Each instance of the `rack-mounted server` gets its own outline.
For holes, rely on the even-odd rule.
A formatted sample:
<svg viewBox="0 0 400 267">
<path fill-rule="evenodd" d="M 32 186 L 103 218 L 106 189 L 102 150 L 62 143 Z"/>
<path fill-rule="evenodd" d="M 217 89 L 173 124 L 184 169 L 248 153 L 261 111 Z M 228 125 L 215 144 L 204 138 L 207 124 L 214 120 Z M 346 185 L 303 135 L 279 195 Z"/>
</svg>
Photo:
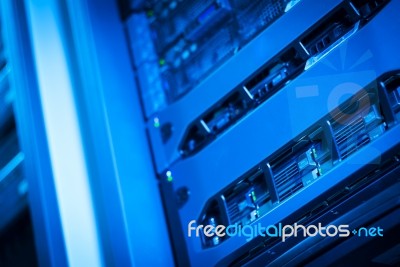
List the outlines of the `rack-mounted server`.
<svg viewBox="0 0 400 267">
<path fill-rule="evenodd" d="M 208 264 L 222 266 L 235 266 L 259 264 L 312 264 L 328 259 L 318 254 L 345 243 L 358 243 L 354 239 L 323 241 L 327 246 L 299 256 L 290 253 L 310 242 L 317 244 L 321 240 L 297 239 L 291 238 L 286 244 L 275 238 L 257 237 L 247 242 L 246 238 L 210 237 L 202 235 L 198 238 L 188 237 L 187 228 L 190 221 L 195 220 L 197 225 L 245 225 L 285 223 L 291 225 L 298 222 L 305 224 L 321 221 L 328 223 L 344 220 L 343 214 L 348 214 L 349 221 L 354 221 L 363 203 L 385 198 L 383 193 L 372 198 L 372 188 L 378 184 L 385 184 L 380 190 L 393 193 L 386 196 L 395 198 L 396 176 L 398 161 L 399 80 L 400 56 L 397 51 L 399 40 L 391 34 L 399 30 L 394 11 L 399 3 L 392 1 L 332 1 L 320 2 L 303 0 L 290 2 L 280 1 L 280 13 L 270 17 L 263 27 L 257 26 L 248 39 L 240 35 L 233 51 L 207 71 L 198 67 L 194 59 L 182 67 L 182 72 L 199 71 L 197 78 L 183 83 L 186 87 L 180 94 L 169 90 L 183 90 L 170 82 L 180 76 L 176 72 L 167 79 L 163 75 L 163 65 L 171 64 L 161 51 L 174 50 L 176 55 L 187 50 L 180 40 L 194 40 L 189 36 L 217 36 L 227 21 L 238 21 L 238 13 L 233 2 L 225 1 L 213 6 L 206 5 L 197 10 L 201 16 L 211 16 L 208 23 L 189 23 L 180 25 L 180 38 L 173 34 L 162 35 L 163 28 L 152 28 L 161 18 L 152 18 L 154 5 L 148 2 L 143 8 L 152 14 L 142 15 L 142 23 L 148 27 L 144 32 L 153 32 L 146 43 L 158 43 L 152 53 L 146 54 L 132 44 L 133 59 L 146 116 L 148 134 L 159 179 L 177 264 Z M 166 7 L 166 2 L 158 6 L 166 18 L 183 11 L 187 6 Z M 150 76 L 141 71 L 148 62 L 143 58 L 150 54 L 158 74 Z M 135 14 L 128 21 L 129 42 L 134 43 L 133 32 L 139 15 Z M 149 100 L 154 88 L 164 97 L 163 103 Z M 150 77 L 161 86 L 142 84 Z M 215 49 L 210 45 L 204 53 L 212 54 Z M 148 102 L 158 106 L 149 113 Z M 337 260 L 349 263 L 348 254 Z M 342 213 L 331 215 L 340 206 Z M 352 226 L 359 227 L 364 223 L 356 222 Z M 170 21 L 183 19 L 178 15 Z M 376 218 L 385 218 L 381 213 Z"/>
</svg>

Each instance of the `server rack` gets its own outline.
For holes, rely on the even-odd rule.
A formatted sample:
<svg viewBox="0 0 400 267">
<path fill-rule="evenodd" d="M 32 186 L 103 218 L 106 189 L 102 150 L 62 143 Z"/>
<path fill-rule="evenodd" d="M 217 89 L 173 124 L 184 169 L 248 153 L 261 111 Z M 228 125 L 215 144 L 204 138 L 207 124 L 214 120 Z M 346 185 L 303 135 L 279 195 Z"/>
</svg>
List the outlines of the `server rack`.
<svg viewBox="0 0 400 267">
<path fill-rule="evenodd" d="M 16 101 L 18 115 L 17 122 L 24 129 L 21 140 L 32 181 L 43 181 L 29 189 L 35 215 L 34 220 L 36 232 L 44 234 L 36 239 L 42 246 L 39 252 L 40 264 L 64 266 L 68 263 L 110 265 L 156 264 L 186 266 L 260 266 L 343 264 L 396 264 L 398 232 L 399 92 L 400 68 L 398 15 L 399 2 L 394 0 L 347 0 L 217 1 L 133 1 L 116 0 L 59 2 L 47 0 L 50 8 L 44 9 L 41 1 L 17 1 L 7 3 L 2 11 L 14 24 L 8 30 L 15 70 L 15 87 L 21 98 Z M 86 203 L 93 229 L 88 235 L 74 227 L 73 217 L 61 200 L 71 192 L 66 182 L 52 172 L 59 162 L 49 155 L 53 146 L 45 136 L 52 132 L 45 114 L 60 112 L 53 106 L 45 112 L 41 98 L 62 101 L 41 87 L 46 73 L 59 74 L 42 62 L 46 52 L 45 36 L 60 40 L 58 55 L 66 59 L 64 71 L 71 86 L 64 91 L 72 96 L 71 105 L 77 114 L 76 119 L 87 175 L 79 177 L 88 184 L 88 192 L 76 198 Z M 358 238 L 352 235 L 347 238 L 288 238 L 287 242 L 259 235 L 250 240 L 245 236 L 228 238 L 188 237 L 188 225 L 193 219 L 198 224 L 238 224 L 243 226 L 288 224 L 348 224 L 353 231 L 361 227 L 378 226 L 385 228 L 385 238 Z M 83 260 L 79 244 L 73 242 L 79 236 L 85 236 L 90 252 Z M 38 29 L 44 20 L 51 30 L 47 35 Z M 30 145 L 28 131 L 35 137 L 36 143 Z M 79 214 L 86 216 L 84 210 L 78 210 Z M 65 187 L 56 187 L 62 181 Z"/>
<path fill-rule="evenodd" d="M 190 72 L 197 66 L 196 51 L 192 62 L 182 42 L 188 47 L 193 43 L 192 22 L 185 28 L 180 14 L 191 7 L 182 4 L 173 9 L 165 4 L 164 9 L 148 2 L 142 6 L 148 13 L 131 15 L 126 19 L 133 60 L 141 92 L 156 169 L 159 176 L 177 263 L 195 265 L 209 264 L 221 266 L 305 264 L 352 262 L 352 257 L 345 255 L 336 261 L 324 256 L 317 256 L 320 251 L 310 249 L 298 257 L 292 251 L 316 242 L 311 240 L 295 241 L 290 245 L 274 239 L 259 236 L 250 241 L 245 236 L 232 238 L 203 235 L 199 238 L 188 237 L 188 226 L 192 219 L 196 221 L 194 225 L 270 225 L 318 222 L 316 218 L 327 223 L 358 215 L 363 201 L 373 201 L 372 193 L 366 198 L 369 183 L 380 183 L 381 177 L 396 176 L 391 170 L 396 168 L 398 160 L 398 56 L 395 48 L 399 38 L 389 36 L 399 30 L 394 26 L 396 1 L 327 1 L 260 1 L 260 5 L 275 5 L 275 9 L 265 8 L 270 20 L 248 41 L 227 46 L 234 51 L 229 59 L 215 61 L 215 70 L 192 87 L 190 81 L 184 95 L 175 100 L 167 97 L 178 87 L 169 86 L 174 77 L 168 68 L 174 69 L 172 59 L 164 59 L 163 41 L 171 43 L 168 49 L 175 51 L 175 57 L 184 62 L 184 55 L 189 57 L 185 71 Z M 182 37 L 168 35 L 169 40 L 160 33 L 164 28 L 157 28 L 157 23 L 169 15 L 171 21 L 181 19 Z M 230 5 L 227 12 L 226 3 L 212 11 L 229 25 L 225 17 L 230 10 L 240 25 L 240 10 L 235 10 L 235 4 Z M 222 30 L 216 30 L 216 20 L 201 24 L 197 18 L 203 33 L 208 26 L 209 35 L 222 34 Z M 136 41 L 147 25 L 146 46 Z M 346 204 L 348 208 L 335 217 L 330 215 Z M 204 4 L 206 12 L 209 4 L 192 1 L 193 6 Z M 148 105 L 164 102 L 150 111 Z M 154 72 L 142 72 L 152 64 Z M 211 43 L 208 53 L 212 54 L 214 50 Z M 363 194 L 364 200 L 354 200 Z M 159 82 L 158 87 L 148 81 Z M 346 243 L 356 242 L 354 237 Z M 284 8 L 277 12 L 278 5 Z M 152 41 L 156 47 L 151 50 Z M 157 98 L 164 94 L 165 99 Z"/>
</svg>

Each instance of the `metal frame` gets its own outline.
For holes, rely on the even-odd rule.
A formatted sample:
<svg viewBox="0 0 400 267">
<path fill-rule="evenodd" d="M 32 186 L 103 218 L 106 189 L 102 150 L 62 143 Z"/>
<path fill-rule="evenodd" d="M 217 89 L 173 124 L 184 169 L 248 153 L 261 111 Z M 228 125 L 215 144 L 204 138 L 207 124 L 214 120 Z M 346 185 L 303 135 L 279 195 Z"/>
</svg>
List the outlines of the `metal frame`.
<svg viewBox="0 0 400 267">
<path fill-rule="evenodd" d="M 30 200 L 40 266 L 128 266 L 148 264 L 153 265 L 174 265 L 163 211 L 148 144 L 143 119 L 129 59 L 124 32 L 118 13 L 116 1 L 110 0 L 101 1 L 11 0 L 2 2 L 3 19 L 7 29 L 7 45 L 12 63 L 13 81 L 17 96 L 15 105 L 22 148 L 26 155 L 25 170 L 29 180 Z"/>
</svg>

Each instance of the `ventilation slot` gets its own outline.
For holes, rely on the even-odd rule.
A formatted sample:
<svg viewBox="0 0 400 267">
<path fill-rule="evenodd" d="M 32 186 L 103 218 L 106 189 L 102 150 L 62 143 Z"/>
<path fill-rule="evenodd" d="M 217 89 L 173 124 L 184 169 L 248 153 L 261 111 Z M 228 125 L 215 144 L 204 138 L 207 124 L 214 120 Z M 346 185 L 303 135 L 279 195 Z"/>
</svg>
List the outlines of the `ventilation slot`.
<svg viewBox="0 0 400 267">
<path fill-rule="evenodd" d="M 299 169 L 298 170 L 298 165 L 296 161 L 292 161 L 289 165 L 285 166 L 282 170 L 278 171 L 276 175 L 275 176 L 275 183 L 280 201 L 284 200 L 299 190 L 303 187 L 303 185 Z"/>
<path fill-rule="evenodd" d="M 386 125 L 376 104 L 370 104 L 377 101 L 374 94 L 365 94 L 356 100 L 346 105 L 344 109 L 338 108 L 339 115 L 333 118 L 330 122 L 332 126 L 334 139 L 341 159 L 345 159 L 352 154 L 364 146 L 384 133 Z"/>
<path fill-rule="evenodd" d="M 365 145 L 371 141 L 367 133 L 366 126 L 364 121 L 362 117 L 359 117 L 355 120 L 354 120 L 336 132 L 335 133 L 335 139 L 337 143 L 342 160 L 346 158 L 351 154 L 356 151 L 361 147 Z"/>
</svg>

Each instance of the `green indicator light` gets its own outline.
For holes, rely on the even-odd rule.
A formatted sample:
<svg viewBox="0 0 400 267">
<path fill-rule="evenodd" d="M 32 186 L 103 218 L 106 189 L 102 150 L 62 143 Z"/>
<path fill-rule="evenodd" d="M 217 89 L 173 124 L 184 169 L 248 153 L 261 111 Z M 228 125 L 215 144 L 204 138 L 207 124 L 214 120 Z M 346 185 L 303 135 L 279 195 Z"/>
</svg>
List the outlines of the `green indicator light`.
<svg viewBox="0 0 400 267">
<path fill-rule="evenodd" d="M 154 118 L 153 122 L 154 120 L 154 124 L 153 124 L 155 128 L 156 126 L 156 128 L 160 127 L 160 122 L 158 118 L 156 118 L 158 117 Z"/>
<path fill-rule="evenodd" d="M 255 202 L 256 200 L 257 199 L 254 191 L 251 192 L 253 193 L 251 193 L 253 201 Z"/>
<path fill-rule="evenodd" d="M 159 65 L 163 66 L 164 64 L 165 66 L 166 61 L 165 63 L 165 59 L 160 59 L 159 61 Z"/>
<path fill-rule="evenodd" d="M 167 179 L 168 182 L 172 182 L 173 179 L 171 171 L 167 171 L 166 173 Z"/>
</svg>

